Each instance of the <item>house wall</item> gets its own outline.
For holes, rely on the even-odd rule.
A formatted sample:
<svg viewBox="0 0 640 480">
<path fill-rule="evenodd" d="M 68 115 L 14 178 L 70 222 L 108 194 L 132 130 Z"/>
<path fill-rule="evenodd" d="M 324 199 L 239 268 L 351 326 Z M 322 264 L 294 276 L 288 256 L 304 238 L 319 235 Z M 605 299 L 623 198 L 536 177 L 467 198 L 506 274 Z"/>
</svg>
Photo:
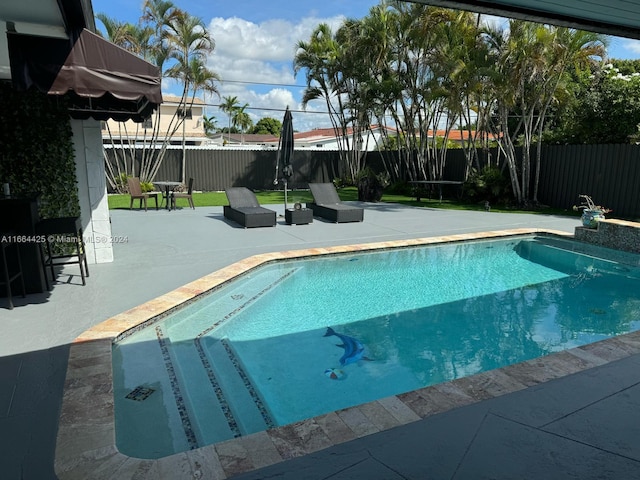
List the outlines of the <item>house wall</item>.
<svg viewBox="0 0 640 480">
<path fill-rule="evenodd" d="M 71 125 L 73 133 L 73 137 L 77 179 L 78 183 L 78 193 L 86 252 L 88 262 L 93 264 L 112 262 L 114 258 L 111 240 L 111 226 L 107 200 L 106 182 L 100 122 L 92 119 L 87 120 L 72 120 Z"/>
<path fill-rule="evenodd" d="M 347 149 L 346 141 L 342 138 L 333 138 L 323 137 L 315 141 L 312 139 L 304 139 L 296 140 L 296 148 L 307 149 L 305 148 L 314 149 L 338 150 L 341 142 L 343 144 L 343 148 Z M 379 145 L 382 145 L 382 135 L 378 130 L 373 132 L 366 132 L 363 138 L 362 151 L 374 151 L 379 149 Z M 351 138 L 349 138 L 349 144 L 351 144 Z"/>
<path fill-rule="evenodd" d="M 144 136 L 144 129 L 143 124 L 129 120 L 125 122 L 119 122 L 111 119 L 106 122 L 115 141 L 119 139 L 121 134 L 125 139 L 127 136 L 136 137 L 141 141 Z M 204 108 L 200 105 L 195 104 L 191 107 L 192 113 L 192 118 L 185 119 L 184 128 L 185 137 L 199 137 L 204 139 L 204 129 L 203 120 Z M 168 132 L 173 117 L 177 110 L 178 104 L 172 103 L 164 103 L 160 106 L 159 125 L 159 132 Z M 175 133 L 175 140 L 181 139 L 183 130 L 181 125 Z M 155 112 L 151 117 L 152 123 L 157 121 Z M 154 129 L 147 129 L 147 139 L 152 133 Z M 108 138 L 108 129 L 104 129 L 105 138 Z M 174 119 L 174 128 L 176 121 Z"/>
<path fill-rule="evenodd" d="M 184 131 L 186 137 L 197 135 L 203 135 L 204 131 L 203 122 L 203 107 L 195 104 L 191 107 L 192 113 L 192 118 L 186 118 L 184 124 L 185 127 Z M 167 132 L 169 128 L 171 120 L 176 112 L 178 105 L 170 103 L 163 103 L 160 107 L 160 132 Z M 176 133 L 182 136 L 182 127 L 181 125 Z M 152 117 L 155 122 L 155 118 L 153 115 Z"/>
</svg>

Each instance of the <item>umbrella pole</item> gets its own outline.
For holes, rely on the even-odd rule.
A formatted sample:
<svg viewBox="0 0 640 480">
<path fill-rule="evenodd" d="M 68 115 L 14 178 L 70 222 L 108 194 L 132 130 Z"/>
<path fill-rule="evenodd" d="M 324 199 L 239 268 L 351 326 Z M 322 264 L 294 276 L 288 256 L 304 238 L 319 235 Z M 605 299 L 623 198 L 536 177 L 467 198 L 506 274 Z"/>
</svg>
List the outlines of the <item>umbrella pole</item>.
<svg viewBox="0 0 640 480">
<path fill-rule="evenodd" d="M 285 212 L 287 209 L 287 180 L 285 177 L 284 182 L 284 202 Z"/>
</svg>

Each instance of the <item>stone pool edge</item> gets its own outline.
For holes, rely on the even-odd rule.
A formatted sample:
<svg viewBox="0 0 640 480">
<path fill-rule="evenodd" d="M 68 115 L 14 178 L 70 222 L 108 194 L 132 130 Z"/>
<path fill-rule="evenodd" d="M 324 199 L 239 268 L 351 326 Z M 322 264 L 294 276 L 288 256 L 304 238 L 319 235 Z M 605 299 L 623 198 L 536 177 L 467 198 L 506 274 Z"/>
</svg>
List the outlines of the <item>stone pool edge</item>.
<svg viewBox="0 0 640 480">
<path fill-rule="evenodd" d="M 634 332 L 528 361 L 360 405 L 285 426 L 153 460 L 129 457 L 120 453 L 115 444 L 113 385 L 111 365 L 112 342 L 122 334 L 260 265 L 276 260 L 322 255 L 524 235 L 541 234 L 571 238 L 572 234 L 546 229 L 515 229 L 489 232 L 259 254 L 233 264 L 107 320 L 84 332 L 71 345 L 56 445 L 55 470 L 60 479 L 111 479 L 204 478 L 223 479 L 419 420 L 438 413 L 512 392 L 614 361 L 640 352 L 640 332 Z"/>
</svg>

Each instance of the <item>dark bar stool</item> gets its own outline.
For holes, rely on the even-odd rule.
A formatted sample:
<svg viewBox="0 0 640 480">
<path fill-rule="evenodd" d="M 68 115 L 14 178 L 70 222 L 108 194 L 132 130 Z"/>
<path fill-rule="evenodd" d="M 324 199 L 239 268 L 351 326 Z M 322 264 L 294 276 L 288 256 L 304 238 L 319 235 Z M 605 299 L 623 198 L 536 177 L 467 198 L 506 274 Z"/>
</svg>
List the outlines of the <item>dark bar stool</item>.
<svg viewBox="0 0 640 480">
<path fill-rule="evenodd" d="M 43 237 L 44 242 L 39 243 L 47 289 L 51 289 L 47 277 L 46 268 L 49 267 L 51 272 L 52 281 L 55 281 L 55 277 L 54 266 L 59 265 L 78 264 L 80 268 L 80 273 L 82 280 L 82 284 L 86 285 L 85 277 L 89 276 L 84 243 L 82 233 L 81 221 L 80 217 L 63 217 L 59 218 L 45 219 L 36 224 L 36 229 L 37 235 Z M 70 241 L 76 244 L 76 253 L 67 253 L 54 255 L 50 244 L 57 241 L 67 243 Z M 43 249 L 43 243 L 46 245 L 47 253 L 46 258 Z"/>
<path fill-rule="evenodd" d="M 11 285 L 15 280 L 20 279 L 22 291 L 22 297 L 25 298 L 26 296 L 24 280 L 20 256 L 20 242 L 15 241 L 15 232 L 8 231 L 6 232 L 0 232 L 0 257 L 2 261 L 2 279 L 0 279 L 0 286 L 5 286 L 9 305 L 9 309 L 13 309 L 12 292 Z M 12 246 L 15 250 L 15 272 L 12 273 L 13 268 L 10 268 L 7 252 Z"/>
</svg>

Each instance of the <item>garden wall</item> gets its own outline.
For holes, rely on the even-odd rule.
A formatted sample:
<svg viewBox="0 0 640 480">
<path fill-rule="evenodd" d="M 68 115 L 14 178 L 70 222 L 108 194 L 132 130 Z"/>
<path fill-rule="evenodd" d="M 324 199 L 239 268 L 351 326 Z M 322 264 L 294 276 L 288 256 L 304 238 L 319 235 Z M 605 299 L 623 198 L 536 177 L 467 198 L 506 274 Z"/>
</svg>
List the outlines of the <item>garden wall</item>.
<svg viewBox="0 0 640 480">
<path fill-rule="evenodd" d="M 571 145 L 567 146 L 543 146 L 538 198 L 542 204 L 557 208 L 569 209 L 579 202 L 578 194 L 589 194 L 597 203 L 613 210 L 611 217 L 640 220 L 640 145 Z M 274 187 L 276 157 L 276 150 L 254 150 L 210 149 L 193 147 L 186 150 L 186 176 L 195 178 L 195 189 L 205 191 L 220 191 L 229 186 L 244 186 L 256 190 L 282 188 L 282 184 Z M 289 182 L 289 188 L 306 188 L 309 182 L 328 182 L 339 176 L 338 151 L 296 150 L 293 162 L 294 175 Z M 162 180 L 179 180 L 182 148 L 169 149 L 155 179 Z M 465 171 L 465 162 L 463 150 L 449 150 L 444 179 L 449 180 L 463 180 Z M 382 167 L 380 152 L 369 152 L 368 162 L 375 170 Z M 496 159 L 498 152 L 492 149 L 491 158 Z M 392 159 L 396 152 L 385 152 Z"/>
</svg>

